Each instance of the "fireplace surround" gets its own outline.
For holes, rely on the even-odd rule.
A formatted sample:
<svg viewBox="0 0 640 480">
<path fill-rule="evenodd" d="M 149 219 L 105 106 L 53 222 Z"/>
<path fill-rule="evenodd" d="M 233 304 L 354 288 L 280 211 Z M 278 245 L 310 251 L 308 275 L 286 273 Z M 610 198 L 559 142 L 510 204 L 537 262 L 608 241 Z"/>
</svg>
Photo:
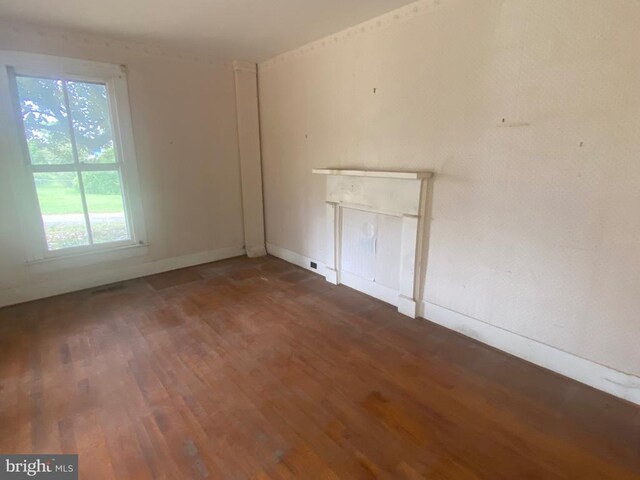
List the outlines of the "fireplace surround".
<svg viewBox="0 0 640 480">
<path fill-rule="evenodd" d="M 415 319 L 419 299 L 423 265 L 422 260 L 426 242 L 425 236 L 426 206 L 430 184 L 429 180 L 434 174 L 430 171 L 402 171 L 329 168 L 312 169 L 313 174 L 319 174 L 327 176 L 326 189 L 327 256 L 325 279 L 334 284 L 344 284 L 397 306 L 400 312 Z M 344 241 L 343 234 L 346 209 L 373 213 L 379 215 L 399 218 L 397 237 L 399 244 L 397 282 L 391 287 L 380 284 L 375 279 L 356 275 L 343 269 L 344 260 L 343 253 Z M 349 255 L 355 254 L 350 243 Z M 394 263 L 396 259 L 385 259 L 390 261 Z M 377 234 L 372 230 L 371 236 Z"/>
</svg>

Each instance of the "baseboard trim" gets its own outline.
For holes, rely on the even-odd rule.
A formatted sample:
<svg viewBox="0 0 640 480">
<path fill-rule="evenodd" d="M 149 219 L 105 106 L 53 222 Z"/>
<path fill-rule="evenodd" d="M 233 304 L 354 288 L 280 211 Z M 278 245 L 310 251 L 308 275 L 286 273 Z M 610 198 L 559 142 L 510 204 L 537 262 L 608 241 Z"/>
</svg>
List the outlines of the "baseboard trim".
<svg viewBox="0 0 640 480">
<path fill-rule="evenodd" d="M 255 246 L 247 246 L 245 247 L 247 256 L 251 258 L 254 258 L 263 256 L 267 255 L 267 253 L 265 245 L 259 245 Z"/>
<path fill-rule="evenodd" d="M 341 271 L 340 276 L 340 283 L 347 286 L 397 307 L 398 307 L 398 303 L 399 291 L 393 289 L 372 281 L 367 280 L 358 276 L 345 271 Z"/>
<path fill-rule="evenodd" d="M 564 351 L 548 345 L 476 319 L 435 304 L 423 301 L 420 306 L 419 316 L 469 337 L 572 379 L 631 402 L 640 405 L 640 377 L 625 373 Z"/>
<path fill-rule="evenodd" d="M 640 405 L 640 377 L 619 371 L 512 332 L 429 302 L 423 301 L 418 303 L 418 315 L 423 318 L 525 360 L 615 396 Z M 266 243 L 266 249 L 269 254 L 323 276 L 327 271 L 324 263 L 312 258 L 272 244 Z M 196 258 L 192 256 L 163 260 L 164 264 L 158 272 L 143 273 L 139 276 L 207 262 L 244 254 L 244 249 L 226 250 L 223 256 L 215 258 L 211 253 L 220 255 L 223 251 L 205 252 L 206 258 Z M 317 270 L 310 267 L 311 261 L 317 263 Z M 173 261 L 173 265 L 167 265 Z"/>
<path fill-rule="evenodd" d="M 0 292 L 0 307 L 16 304 L 62 294 L 150 275 L 238 256 L 245 255 L 245 247 L 229 247 L 219 249 L 163 259 L 145 263 L 113 269 L 108 269 L 104 266 L 96 266 L 96 271 L 91 273 L 63 276 L 54 282 L 38 283 L 24 287 L 14 287 Z"/>
<path fill-rule="evenodd" d="M 335 271 L 327 268 L 325 264 L 315 259 L 294 252 L 285 248 L 267 243 L 267 249 L 268 253 L 279 258 L 323 276 L 331 283 L 337 284 L 337 275 Z M 398 300 L 399 292 L 390 288 L 377 283 L 368 281 L 355 275 L 343 271 L 340 275 L 340 284 L 350 287 L 395 306 L 398 306 Z M 317 263 L 317 270 L 310 267 L 311 261 Z"/>
<path fill-rule="evenodd" d="M 407 297 L 403 295 L 398 295 L 397 300 L 398 311 L 402 314 L 407 316 L 411 318 L 416 318 L 418 315 L 418 303 L 413 299 Z"/>
<path fill-rule="evenodd" d="M 266 247 L 268 254 L 276 257 L 320 275 L 325 276 L 326 267 L 324 263 L 297 253 L 282 247 L 267 243 Z M 316 270 L 310 266 L 311 262 L 316 263 L 317 267 Z"/>
</svg>

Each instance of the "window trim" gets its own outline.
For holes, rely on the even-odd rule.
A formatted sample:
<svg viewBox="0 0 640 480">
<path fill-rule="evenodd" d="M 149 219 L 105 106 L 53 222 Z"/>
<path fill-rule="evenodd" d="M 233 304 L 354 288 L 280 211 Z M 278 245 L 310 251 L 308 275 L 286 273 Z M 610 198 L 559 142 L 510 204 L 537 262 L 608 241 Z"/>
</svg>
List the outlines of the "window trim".
<svg viewBox="0 0 640 480">
<path fill-rule="evenodd" d="M 26 247 L 27 263 L 81 256 L 86 257 L 96 252 L 96 260 L 104 257 L 104 251 L 125 251 L 129 246 L 146 245 L 146 229 L 140 195 L 139 180 L 134 144 L 125 66 L 61 57 L 0 50 L 0 68 L 2 72 L 0 80 L 0 115 L 8 121 L 6 148 L 0 149 L 7 152 L 14 176 L 14 195 L 17 201 L 24 243 Z M 24 134 L 21 112 L 15 79 L 16 75 L 34 76 L 105 84 L 107 88 L 113 139 L 118 161 L 116 169 L 110 167 L 110 171 L 119 170 L 122 184 L 122 191 L 125 213 L 130 230 L 131 239 L 101 244 L 79 246 L 50 251 L 47 246 L 46 237 L 35 185 L 33 171 L 45 170 L 49 167 L 40 165 L 37 170 L 33 170 Z M 82 170 L 100 170 L 106 168 L 100 164 L 83 164 Z M 50 166 L 57 171 L 64 169 L 66 165 Z M 67 165 L 74 171 L 78 171 L 76 163 Z"/>
</svg>

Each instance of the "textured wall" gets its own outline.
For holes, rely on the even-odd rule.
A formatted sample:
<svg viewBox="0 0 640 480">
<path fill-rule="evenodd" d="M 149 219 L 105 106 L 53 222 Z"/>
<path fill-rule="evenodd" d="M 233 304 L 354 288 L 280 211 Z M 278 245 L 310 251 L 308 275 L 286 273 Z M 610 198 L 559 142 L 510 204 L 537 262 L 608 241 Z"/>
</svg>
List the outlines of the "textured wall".
<svg viewBox="0 0 640 480">
<path fill-rule="evenodd" d="M 231 65 L 201 57 L 167 52 L 96 38 L 0 23 L 0 49 L 25 51 L 71 57 L 126 65 L 135 144 L 149 244 L 148 255 L 110 263 L 64 271 L 64 278 L 95 272 L 229 247 L 243 247 L 242 213 L 233 69 Z M 24 245 L 20 238 L 19 220 L 9 178 L 1 173 L 11 160 L 3 155 L 0 161 L 0 298 L 3 290 L 14 289 L 43 282 L 58 281 L 61 272 L 54 269 L 44 273 L 40 267 L 26 265 Z"/>
<path fill-rule="evenodd" d="M 325 257 L 324 176 L 312 176 L 311 167 L 338 166 L 435 169 L 431 231 L 424 295 L 426 300 L 605 365 L 633 374 L 640 374 L 640 214 L 640 47 L 640 3 L 626 0 L 432 0 L 420 2 L 263 63 L 259 70 L 267 242 L 322 261 Z"/>
</svg>

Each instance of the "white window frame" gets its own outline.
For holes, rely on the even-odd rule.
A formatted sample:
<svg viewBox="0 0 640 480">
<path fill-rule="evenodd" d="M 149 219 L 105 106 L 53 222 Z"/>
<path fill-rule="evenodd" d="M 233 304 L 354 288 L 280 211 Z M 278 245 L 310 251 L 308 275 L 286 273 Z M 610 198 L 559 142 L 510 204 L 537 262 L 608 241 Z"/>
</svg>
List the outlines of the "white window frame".
<svg viewBox="0 0 640 480">
<path fill-rule="evenodd" d="M 94 257 L 99 261 L 114 258 L 104 252 L 129 250 L 136 246 L 146 246 L 146 231 L 140 193 L 138 171 L 135 153 L 125 66 L 67 58 L 0 50 L 0 122 L 8 127 L 3 144 L 0 143 L 1 161 L 10 161 L 14 174 L 14 192 L 20 212 L 24 241 L 27 251 L 27 262 L 36 262 L 81 256 Z M 124 207 L 131 238 L 127 240 L 65 248 L 57 250 L 48 250 L 43 222 L 36 190 L 32 167 L 25 138 L 15 79 L 16 75 L 52 78 L 64 80 L 95 82 L 105 84 L 107 89 L 114 146 L 120 169 Z M 84 164 L 83 169 L 92 168 Z"/>
</svg>

